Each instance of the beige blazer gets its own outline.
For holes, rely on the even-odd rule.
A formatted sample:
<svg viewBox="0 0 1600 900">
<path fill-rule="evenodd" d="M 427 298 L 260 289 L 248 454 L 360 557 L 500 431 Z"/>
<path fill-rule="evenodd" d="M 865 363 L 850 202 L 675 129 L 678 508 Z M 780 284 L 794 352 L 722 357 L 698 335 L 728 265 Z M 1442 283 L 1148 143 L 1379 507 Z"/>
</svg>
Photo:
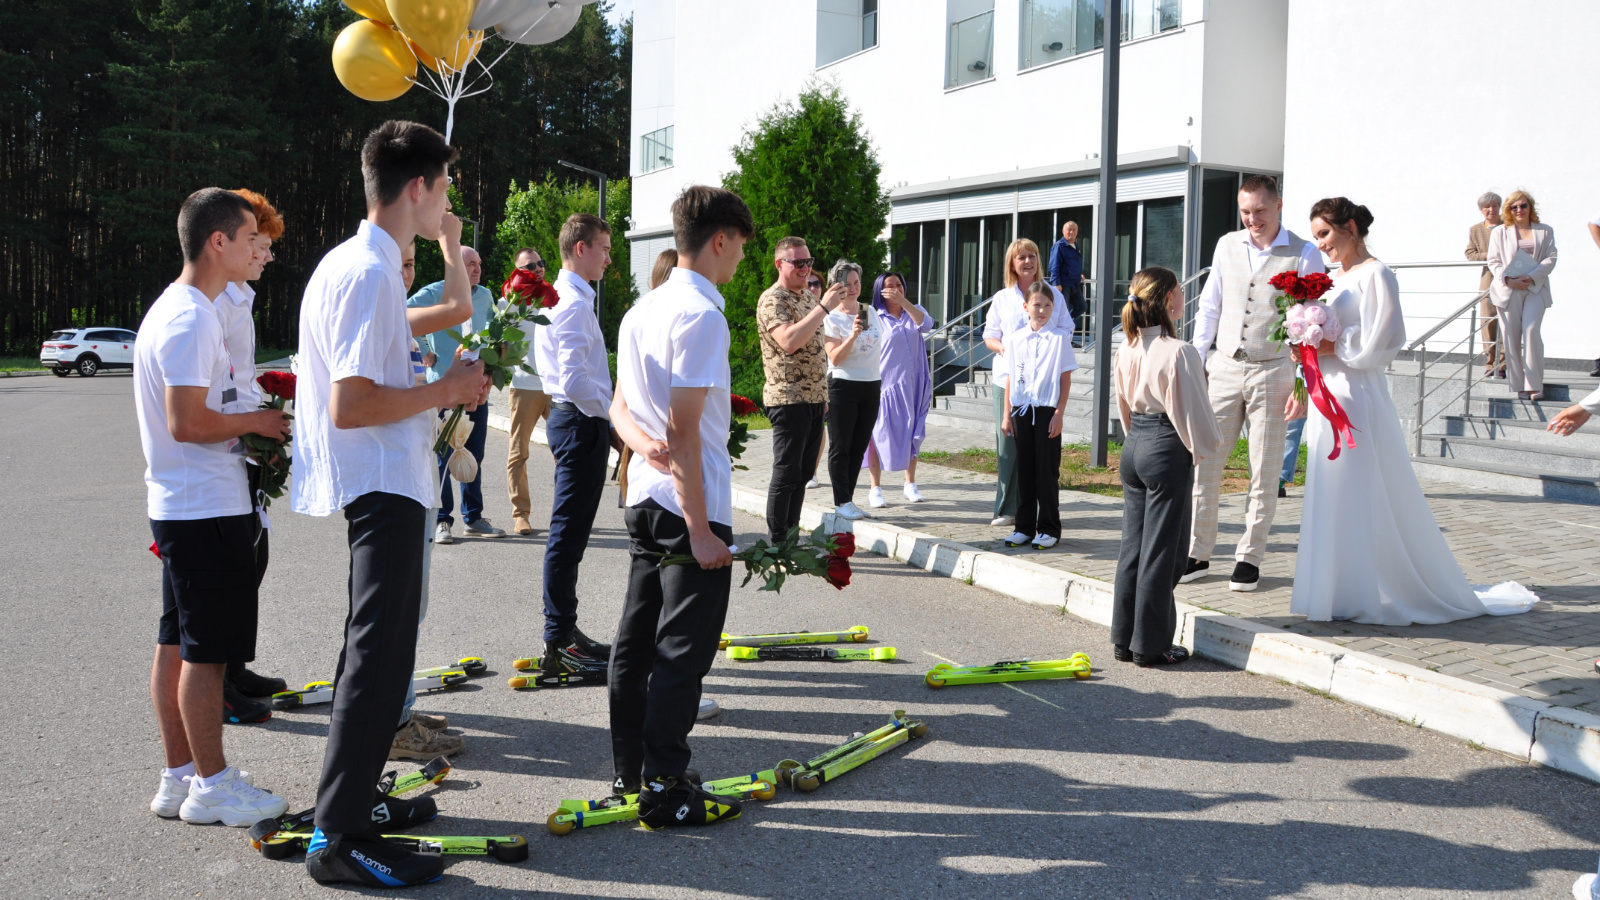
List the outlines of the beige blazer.
<svg viewBox="0 0 1600 900">
<path fill-rule="evenodd" d="M 1466 259 L 1472 261 L 1485 261 L 1487 257 L 1491 230 L 1487 223 L 1480 221 L 1469 228 L 1469 243 L 1465 252 Z M 1479 290 L 1483 291 L 1489 288 L 1493 277 L 1486 266 L 1482 271 Z"/>
<path fill-rule="evenodd" d="M 1519 248 L 1516 226 L 1502 225 L 1495 227 L 1490 234 L 1487 263 L 1493 278 L 1490 288 L 1491 301 L 1498 308 L 1505 309 L 1515 291 L 1505 281 L 1503 274 Z M 1525 292 L 1530 296 L 1540 298 L 1548 309 L 1552 302 L 1548 287 L 1548 278 L 1557 261 L 1557 251 L 1551 226 L 1537 222 L 1531 226 L 1534 233 L 1536 267 L 1530 274 L 1535 284 Z"/>
</svg>

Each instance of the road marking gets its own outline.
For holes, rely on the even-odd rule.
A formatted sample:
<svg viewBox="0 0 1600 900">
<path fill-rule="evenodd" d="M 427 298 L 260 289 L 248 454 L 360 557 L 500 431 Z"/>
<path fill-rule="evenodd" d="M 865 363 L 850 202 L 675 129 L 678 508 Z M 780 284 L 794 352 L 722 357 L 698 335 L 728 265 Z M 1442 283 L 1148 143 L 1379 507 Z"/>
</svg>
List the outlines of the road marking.
<svg viewBox="0 0 1600 900">
<path fill-rule="evenodd" d="M 1065 711 L 1064 708 L 1044 698 L 1010 684 L 1002 682 L 994 682 L 1001 686 L 1008 688 L 1059 710 Z M 955 661 L 924 650 L 925 654 L 943 662 L 948 663 L 959 668 L 962 664 Z"/>
</svg>

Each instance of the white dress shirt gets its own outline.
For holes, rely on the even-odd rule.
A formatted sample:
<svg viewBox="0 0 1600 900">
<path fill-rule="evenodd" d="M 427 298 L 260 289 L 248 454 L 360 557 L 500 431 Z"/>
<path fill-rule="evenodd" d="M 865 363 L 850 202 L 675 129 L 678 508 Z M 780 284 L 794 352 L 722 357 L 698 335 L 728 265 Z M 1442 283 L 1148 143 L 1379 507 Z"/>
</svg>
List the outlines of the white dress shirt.
<svg viewBox="0 0 1600 900">
<path fill-rule="evenodd" d="M 174 283 L 167 288 L 146 313 L 136 337 L 134 361 L 135 403 L 141 443 L 146 460 L 147 514 L 152 521 L 193 520 L 248 514 L 251 508 L 244 468 L 234 450 L 237 438 L 211 443 L 179 442 L 170 434 L 165 393 L 167 387 L 205 387 L 207 408 L 216 412 L 230 412 L 225 398 L 235 389 L 220 322 L 209 299 L 194 287 Z"/>
<path fill-rule="evenodd" d="M 232 365 L 234 382 L 237 390 L 237 406 L 227 412 L 247 412 L 256 410 L 261 405 L 263 395 L 256 381 L 255 352 L 255 333 L 253 323 L 253 299 L 256 291 L 246 283 L 230 282 L 214 302 L 213 307 L 222 326 L 224 340 Z"/>
<path fill-rule="evenodd" d="M 1060 379 L 1063 373 L 1078 369 L 1069 334 L 1047 323 L 1036 331 L 1030 325 L 1007 334 L 1003 340 L 1005 371 L 1010 388 L 1010 404 L 1013 409 L 1023 413 L 1034 407 L 1057 407 L 1061 400 Z"/>
<path fill-rule="evenodd" d="M 708 520 L 732 527 L 731 478 L 732 463 L 726 446 L 731 425 L 729 348 L 730 340 L 722 295 L 708 279 L 687 269 L 675 268 L 667 281 L 636 303 L 622 319 L 618 340 L 618 383 L 632 420 L 652 439 L 666 441 L 672 387 L 708 388 L 700 425 L 703 496 Z M 629 464 L 626 504 L 631 507 L 652 498 L 665 509 L 681 517 L 684 513 L 670 474 L 660 473 L 636 453 Z"/>
<path fill-rule="evenodd" d="M 427 508 L 437 505 L 436 459 L 430 447 L 435 412 L 431 409 L 390 424 L 345 429 L 334 427 L 328 408 L 332 383 L 357 376 L 391 389 L 412 389 L 415 384 L 411 360 L 411 331 L 407 318 L 400 249 L 392 237 L 379 227 L 363 219 L 356 234 L 324 256 L 308 282 L 301 307 L 298 340 L 294 473 L 291 482 L 291 507 L 295 512 L 317 516 L 331 515 L 367 493 L 382 492 L 407 497 Z"/>
<path fill-rule="evenodd" d="M 1018 286 L 1010 286 L 994 294 L 987 312 L 983 336 L 985 340 L 993 339 L 1002 341 L 1008 335 L 1019 330 L 1029 328 L 1029 320 L 1024 305 L 1024 295 Z M 1050 325 L 1069 335 L 1075 330 L 1075 324 L 1061 291 L 1050 285 L 1054 300 Z M 996 388 L 1004 388 L 1006 384 L 1006 366 L 1003 359 L 991 362 Z"/>
<path fill-rule="evenodd" d="M 560 297 L 560 302 L 546 314 L 552 324 L 536 330 L 535 341 L 537 367 L 545 391 L 554 403 L 572 403 L 583 415 L 608 419 L 613 387 L 609 372 L 607 353 L 594 306 L 594 289 L 571 271 L 562 269 L 553 284 Z"/>
<path fill-rule="evenodd" d="M 1204 357 L 1214 342 L 1220 318 L 1223 295 L 1222 284 L 1219 276 L 1221 260 L 1214 257 L 1204 290 L 1199 299 L 1193 343 Z M 1289 243 L 1291 232 L 1280 224 L 1277 235 L 1266 249 L 1257 248 L 1249 238 L 1248 230 L 1244 230 L 1242 241 L 1249 255 L 1249 264 L 1252 271 L 1258 270 L 1271 254 L 1272 249 Z M 1327 272 L 1322 255 L 1313 242 L 1307 241 L 1301 251 L 1297 272 L 1301 275 Z"/>
</svg>

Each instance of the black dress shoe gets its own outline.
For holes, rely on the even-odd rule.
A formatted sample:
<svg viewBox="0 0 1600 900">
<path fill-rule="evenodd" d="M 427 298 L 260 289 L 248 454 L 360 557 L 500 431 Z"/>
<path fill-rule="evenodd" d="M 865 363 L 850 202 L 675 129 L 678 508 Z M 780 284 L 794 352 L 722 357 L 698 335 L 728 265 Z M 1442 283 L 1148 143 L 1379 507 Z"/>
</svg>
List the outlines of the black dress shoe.
<svg viewBox="0 0 1600 900">
<path fill-rule="evenodd" d="M 1190 556 L 1186 569 L 1179 580 L 1179 584 L 1193 582 L 1209 575 L 1209 562 L 1200 562 Z"/>
<path fill-rule="evenodd" d="M 226 677 L 240 693 L 250 697 L 269 697 L 277 693 L 287 691 L 287 684 L 284 679 L 259 675 L 250 670 L 242 663 L 232 663 L 227 666 Z"/>
<path fill-rule="evenodd" d="M 1170 665 L 1180 663 L 1186 660 L 1190 655 L 1188 650 L 1180 645 L 1175 645 L 1162 654 L 1147 655 L 1136 653 L 1132 653 L 1132 660 L 1138 667 L 1148 667 L 1162 665 Z"/>
<path fill-rule="evenodd" d="M 1244 562 L 1238 562 L 1230 578 L 1229 589 L 1233 591 L 1246 592 L 1255 591 L 1259 585 L 1259 570 L 1257 566 Z"/>
<path fill-rule="evenodd" d="M 1285 498 L 1288 496 L 1286 488 L 1286 482 L 1280 481 L 1277 491 L 1277 498 Z"/>
<path fill-rule="evenodd" d="M 1113 650 L 1114 659 L 1119 662 L 1132 662 L 1135 656 L 1127 646 L 1118 645 L 1114 645 Z"/>
</svg>

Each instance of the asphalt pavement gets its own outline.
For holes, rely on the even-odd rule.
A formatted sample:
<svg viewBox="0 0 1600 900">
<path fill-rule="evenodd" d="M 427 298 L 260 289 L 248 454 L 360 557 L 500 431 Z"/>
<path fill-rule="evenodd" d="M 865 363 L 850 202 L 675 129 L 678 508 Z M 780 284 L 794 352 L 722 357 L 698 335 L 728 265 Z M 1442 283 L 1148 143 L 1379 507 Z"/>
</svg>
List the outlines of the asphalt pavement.
<svg viewBox="0 0 1600 900">
<path fill-rule="evenodd" d="M 467 540 L 435 549 L 431 611 L 419 644 L 418 666 L 483 656 L 495 674 L 421 700 L 419 709 L 448 716 L 468 741 L 452 775 L 433 792 L 442 811 L 430 834 L 525 834 L 532 847 L 527 863 L 452 860 L 441 883 L 405 893 L 425 897 L 803 897 L 816 895 L 1245 898 L 1567 897 L 1575 876 L 1596 866 L 1600 788 L 1283 684 L 1197 660 L 1168 671 L 1113 663 L 1104 629 L 877 557 L 857 558 L 855 581 L 843 591 L 800 577 L 775 594 L 735 588 L 727 630 L 761 632 L 870 626 L 873 642 L 898 648 L 896 663 L 737 663 L 720 658 L 705 683 L 724 711 L 692 733 L 695 767 L 712 779 L 814 754 L 905 709 L 928 724 L 929 734 L 807 795 L 784 791 L 729 824 L 652 833 L 618 824 L 552 837 L 543 824 L 562 797 L 603 797 L 610 772 L 606 695 L 600 687 L 516 693 L 504 684 L 513 658 L 539 653 L 543 530 L 530 537 Z M 146 690 L 160 602 L 128 376 L 0 381 L 0 502 L 11 511 L 9 539 L 0 542 L 0 647 L 11 689 L 0 695 L 0 761 L 12 775 L 0 800 L 0 819 L 10 833 L 0 857 L 9 896 L 331 896 L 297 862 L 268 861 L 249 849 L 243 830 L 159 820 L 148 811 L 162 757 Z M 263 588 L 257 670 L 300 682 L 332 678 L 346 606 L 347 555 L 342 519 L 297 516 L 276 503 L 271 566 Z M 312 804 L 327 731 L 325 707 L 278 714 L 262 725 L 227 727 L 228 757 L 298 808 Z M 611 637 L 625 587 L 626 535 L 608 487 L 580 581 L 580 623 L 592 637 Z M 921 676 L 936 662 L 1065 657 L 1083 650 L 1097 663 L 1092 679 L 928 689 Z M 502 473 L 506 436 L 490 431 L 484 487 L 491 521 L 510 526 Z M 549 514 L 550 457 L 536 444 L 531 468 L 536 526 Z M 740 541 L 760 536 L 761 522 L 736 513 Z"/>
</svg>

